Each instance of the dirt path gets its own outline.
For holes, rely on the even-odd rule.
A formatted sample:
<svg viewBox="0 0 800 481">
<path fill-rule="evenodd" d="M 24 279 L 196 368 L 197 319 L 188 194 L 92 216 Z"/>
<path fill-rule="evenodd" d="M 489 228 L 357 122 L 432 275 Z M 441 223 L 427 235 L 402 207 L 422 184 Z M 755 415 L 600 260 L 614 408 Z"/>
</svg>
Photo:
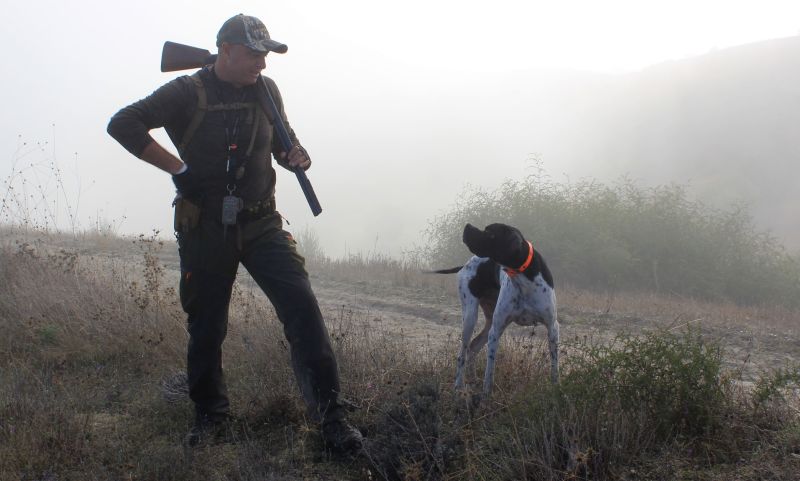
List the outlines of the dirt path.
<svg viewBox="0 0 800 481">
<path fill-rule="evenodd" d="M 745 380 L 754 381 L 763 370 L 785 366 L 800 361 L 800 333 L 797 326 L 787 329 L 773 326 L 769 319 L 754 319 L 744 322 L 707 319 L 703 316 L 682 320 L 673 316 L 643 316 L 576 308 L 563 301 L 559 307 L 562 340 L 592 338 L 599 341 L 610 340 L 620 333 L 639 334 L 656 330 L 672 330 L 678 332 L 690 324 L 710 339 L 718 341 L 723 349 L 726 367 L 732 369 L 741 369 Z M 388 331 L 398 333 L 410 342 L 420 342 L 429 338 L 440 339 L 449 337 L 456 353 L 461 333 L 461 313 L 457 297 L 451 293 L 438 293 L 420 288 L 394 287 L 363 281 L 355 283 L 329 279 L 324 276 L 312 276 L 312 282 L 323 310 L 334 314 L 346 310 L 361 318 L 374 322 Z M 540 326 L 535 329 L 511 326 L 506 333 L 510 336 L 530 336 L 532 332 L 542 340 L 545 336 L 544 327 Z"/>
<path fill-rule="evenodd" d="M 719 309 L 711 304 L 680 312 L 680 303 L 664 306 L 658 315 L 649 306 L 610 308 L 597 300 L 587 301 L 579 299 L 583 294 L 572 295 L 563 291 L 558 294 L 562 340 L 579 339 L 585 336 L 601 341 L 610 339 L 622 332 L 637 334 L 658 329 L 679 329 L 688 324 L 695 326 L 711 339 L 718 340 L 724 351 L 727 367 L 743 370 L 745 379 L 754 380 L 765 370 L 800 362 L 800 313 L 784 315 L 782 319 L 771 318 L 772 312 L 768 310 L 745 316 L 710 311 Z M 311 281 L 327 320 L 331 322 L 346 316 L 370 323 L 409 342 L 424 345 L 426 340 L 446 340 L 456 353 L 461 333 L 461 313 L 455 289 L 430 288 L 421 283 L 415 286 L 400 287 L 385 281 L 359 280 L 355 281 L 332 277 L 315 269 L 311 269 Z M 130 240 L 114 239 L 103 243 L 85 242 L 56 238 L 41 242 L 29 242 L 35 249 L 34 255 L 42 256 L 65 249 L 98 262 L 116 265 L 133 274 L 142 267 L 142 253 L 148 249 L 147 243 L 132 245 Z M 165 268 L 165 283 L 175 283 L 178 265 L 176 251 L 170 244 L 153 250 Z M 507 336 L 531 336 L 532 329 L 513 326 L 507 330 Z M 16 251 L 24 247 L 10 236 L 0 235 L 2 243 Z M 545 338 L 543 326 L 539 326 L 533 332 L 541 339 Z M 240 269 L 240 281 L 247 283 L 246 270 Z"/>
<path fill-rule="evenodd" d="M 455 298 L 430 293 L 423 290 L 404 287 L 389 287 L 367 282 L 349 283 L 332 280 L 323 276 L 312 276 L 312 284 L 323 311 L 336 312 L 343 309 L 350 310 L 355 314 L 355 318 L 368 320 L 390 332 L 395 332 L 412 342 L 424 341 L 429 337 L 437 338 L 451 336 L 457 339 L 460 335 L 460 322 L 461 314 Z"/>
</svg>

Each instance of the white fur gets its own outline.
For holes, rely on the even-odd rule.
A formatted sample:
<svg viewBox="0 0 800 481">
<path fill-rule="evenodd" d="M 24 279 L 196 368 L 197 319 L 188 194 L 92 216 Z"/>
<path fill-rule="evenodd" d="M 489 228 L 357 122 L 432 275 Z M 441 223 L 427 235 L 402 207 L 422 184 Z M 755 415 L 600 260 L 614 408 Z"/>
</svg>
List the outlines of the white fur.
<svg viewBox="0 0 800 481">
<path fill-rule="evenodd" d="M 558 359 L 559 325 L 557 318 L 556 298 L 554 290 L 547 284 L 540 274 L 530 280 L 521 273 L 511 277 L 501 270 L 500 277 L 500 291 L 494 311 L 487 305 L 481 305 L 481 301 L 470 292 L 469 283 L 476 275 L 478 266 L 489 259 L 473 256 L 459 272 L 459 294 L 462 306 L 462 342 L 457 362 L 455 386 L 462 389 L 464 382 L 464 371 L 488 341 L 487 363 L 484 378 L 483 392 L 488 395 L 492 388 L 495 362 L 500 338 L 507 327 L 513 322 L 524 326 L 545 325 L 548 332 L 548 342 L 551 359 L 551 379 L 554 383 L 558 382 Z M 470 343 L 477 321 L 479 307 L 483 307 L 486 323 L 482 331 Z"/>
</svg>

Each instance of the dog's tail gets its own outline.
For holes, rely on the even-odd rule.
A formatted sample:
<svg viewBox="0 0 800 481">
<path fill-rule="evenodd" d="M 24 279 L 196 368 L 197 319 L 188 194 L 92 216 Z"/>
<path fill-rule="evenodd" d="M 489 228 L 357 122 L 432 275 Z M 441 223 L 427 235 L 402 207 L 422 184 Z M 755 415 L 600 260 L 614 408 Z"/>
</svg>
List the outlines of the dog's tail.
<svg viewBox="0 0 800 481">
<path fill-rule="evenodd" d="M 461 266 L 445 269 L 436 270 L 430 271 L 423 271 L 423 273 L 436 274 L 450 274 L 459 272 L 463 267 L 463 265 Z"/>
</svg>

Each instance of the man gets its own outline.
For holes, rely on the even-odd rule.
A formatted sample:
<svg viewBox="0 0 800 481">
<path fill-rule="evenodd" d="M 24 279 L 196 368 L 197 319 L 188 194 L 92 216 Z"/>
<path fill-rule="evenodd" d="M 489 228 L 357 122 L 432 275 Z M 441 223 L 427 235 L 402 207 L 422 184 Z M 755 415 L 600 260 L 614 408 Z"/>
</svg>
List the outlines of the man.
<svg viewBox="0 0 800 481">
<path fill-rule="evenodd" d="M 326 329 L 301 256 L 297 252 L 291 235 L 282 229 L 282 221 L 274 200 L 275 172 L 271 164 L 271 153 L 282 167 L 308 169 L 312 162 L 286 120 L 281 96 L 273 80 L 264 77 L 294 144 L 289 153 L 284 152 L 269 117 L 259 106 L 256 87 L 268 52 L 286 53 L 287 46 L 271 39 L 264 24 L 257 18 L 239 14 L 226 21 L 217 35 L 218 59 L 191 76 L 183 76 L 164 85 L 148 97 L 118 111 L 108 124 L 108 132 L 134 155 L 171 174 L 177 189 L 175 220 L 181 266 L 180 298 L 188 319 L 188 379 L 190 396 L 195 405 L 195 423 L 185 442 L 192 446 L 219 430 L 229 419 L 229 404 L 222 369 L 222 344 L 226 333 L 230 298 L 238 266 L 241 262 L 273 304 L 291 348 L 291 362 L 304 399 L 311 415 L 322 423 L 322 433 L 327 444 L 335 450 L 352 451 L 361 448 L 362 435 L 345 420 L 345 410 L 339 398 L 338 368 Z M 168 152 L 149 135 L 149 130 L 163 126 L 179 152 L 180 159 Z"/>
</svg>

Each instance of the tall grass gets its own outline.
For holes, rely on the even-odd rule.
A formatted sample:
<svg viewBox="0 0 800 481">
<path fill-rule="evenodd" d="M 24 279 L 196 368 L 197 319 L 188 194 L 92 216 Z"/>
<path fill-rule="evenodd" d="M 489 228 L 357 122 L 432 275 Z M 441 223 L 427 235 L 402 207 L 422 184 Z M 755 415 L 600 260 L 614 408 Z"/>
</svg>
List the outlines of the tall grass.
<svg viewBox="0 0 800 481">
<path fill-rule="evenodd" d="M 427 266 L 422 256 L 417 251 L 408 251 L 398 258 L 379 251 L 372 251 L 347 254 L 340 258 L 332 258 L 326 254 L 317 234 L 313 229 L 307 227 L 295 233 L 298 243 L 298 250 L 305 258 L 313 275 L 321 272 L 335 279 L 351 281 L 361 278 L 363 282 L 376 282 L 401 287 L 423 286 L 427 288 L 442 289 L 445 283 L 449 285 L 446 278 L 439 278 L 433 277 L 423 272 Z"/>
<path fill-rule="evenodd" d="M 316 425 L 304 416 L 280 324 L 264 298 L 241 282 L 236 285 L 225 352 L 225 367 L 235 414 L 234 444 L 212 445 L 185 453 L 179 443 L 191 421 L 191 408 L 186 397 L 165 396 L 163 386 L 183 367 L 186 337 L 183 316 L 171 286 L 175 274 L 157 262 L 160 244 L 154 236 L 135 240 L 143 262 L 130 263 L 78 254 L 68 250 L 6 246 L 0 252 L 0 365 L 0 479 L 262 480 L 267 479 L 439 479 L 480 480 L 673 479 L 683 477 L 698 479 L 794 479 L 796 455 L 800 455 L 800 431 L 792 388 L 796 386 L 796 369 L 768 373 L 753 392 L 741 389 L 735 373 L 722 369 L 722 348 L 691 331 L 657 331 L 638 337 L 622 334 L 609 344 L 581 338 L 563 342 L 562 383 L 553 386 L 548 380 L 546 346 L 535 338 L 504 338 L 497 367 L 495 395 L 476 408 L 471 394 L 452 391 L 454 339 L 432 339 L 423 345 L 412 345 L 346 307 L 324 312 L 343 375 L 343 390 L 358 408 L 351 416 L 370 441 L 363 457 L 343 460 L 324 453 Z"/>
<path fill-rule="evenodd" d="M 651 291 L 716 300 L 732 300 L 741 304 L 778 304 L 791 307 L 800 307 L 800 259 L 789 254 L 774 237 L 757 229 L 745 207 L 734 207 L 724 210 L 713 208 L 691 197 L 686 186 L 672 184 L 645 188 L 624 177 L 610 185 L 591 180 L 555 182 L 539 172 L 519 181 L 508 181 L 496 190 L 468 189 L 453 207 L 431 221 L 426 232 L 429 242 L 428 260 L 434 265 L 458 265 L 468 254 L 461 241 L 463 226 L 468 222 L 482 227 L 495 221 L 517 226 L 545 256 L 560 281 L 582 288 L 604 291 Z"/>
<path fill-rule="evenodd" d="M 78 170 L 78 153 L 72 153 L 72 166 L 65 169 L 63 157 L 56 148 L 55 124 L 51 140 L 29 141 L 19 134 L 16 149 L 11 159 L 9 172 L 4 177 L 0 186 L 0 222 L 7 227 L 26 234 L 54 233 L 69 232 L 74 236 L 92 234 L 104 236 L 116 236 L 126 219 L 124 215 L 116 219 L 108 219 L 100 209 L 94 216 L 81 220 L 81 203 L 85 188 Z"/>
</svg>

